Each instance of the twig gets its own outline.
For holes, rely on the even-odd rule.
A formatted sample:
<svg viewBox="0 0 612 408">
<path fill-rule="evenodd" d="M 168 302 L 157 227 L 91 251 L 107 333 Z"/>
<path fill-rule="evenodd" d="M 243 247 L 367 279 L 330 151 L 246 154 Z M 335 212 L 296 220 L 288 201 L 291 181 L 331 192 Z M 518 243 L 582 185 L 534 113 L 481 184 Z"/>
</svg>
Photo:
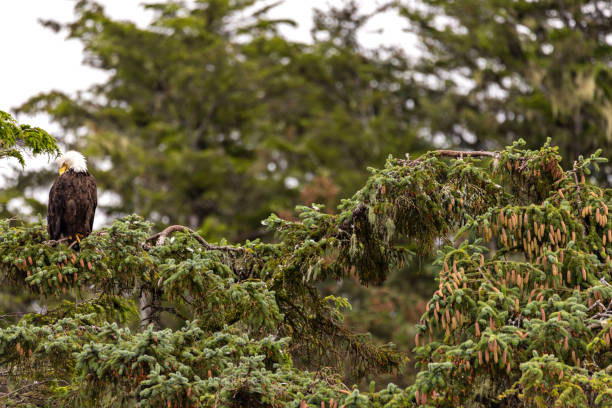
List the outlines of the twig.
<svg viewBox="0 0 612 408">
<path fill-rule="evenodd" d="M 39 381 L 35 381 L 11 392 L 7 393 L 0 394 L 0 398 L 7 398 L 13 395 L 19 394 L 21 392 L 29 388 L 38 387 L 36 386 L 42 385 L 49 382 L 56 381 L 56 379 L 47 379 L 49 380 Z"/>
<path fill-rule="evenodd" d="M 55 247 L 56 246 L 65 241 L 67 241 L 71 239 L 67 237 L 66 238 L 62 238 L 58 240 L 49 240 L 42 242 L 42 245 Z"/>
<path fill-rule="evenodd" d="M 587 311 L 592 310 L 595 306 L 599 306 L 604 309 L 604 311 L 593 315 L 590 319 L 598 322 L 591 323 L 588 327 L 591 329 L 598 327 L 603 327 L 606 323 L 612 316 L 612 299 L 609 303 L 607 309 L 598 299 L 592 306 L 587 309 Z"/>
<path fill-rule="evenodd" d="M 488 157 L 495 158 L 499 157 L 500 152 L 494 151 L 467 151 L 445 150 L 438 150 L 434 151 L 431 151 L 423 155 L 416 159 L 411 161 L 408 154 L 406 154 L 406 159 L 401 161 L 408 163 L 413 163 L 420 162 L 424 160 L 433 156 L 438 156 L 454 158 L 473 157 Z"/>
<path fill-rule="evenodd" d="M 495 287 L 495 285 L 487 278 L 482 270 L 482 269 L 480 266 L 476 269 L 479 271 L 483 278 L 484 279 L 491 285 Z"/>
<path fill-rule="evenodd" d="M 444 150 L 438 150 L 431 152 L 435 155 L 439 155 L 445 157 L 491 157 L 496 158 L 499 154 L 499 152 L 483 151 L 466 151 Z M 418 160 L 421 158 L 417 159 Z"/>
<path fill-rule="evenodd" d="M 468 151 L 446 150 L 437 150 L 435 151 L 431 151 L 425 154 L 414 160 L 410 160 L 410 157 L 408 153 L 405 155 L 407 159 L 401 159 L 400 162 L 402 162 L 406 165 L 415 164 L 432 157 L 433 156 L 437 156 L 454 158 L 475 157 L 485 157 L 498 158 L 501 152 L 493 151 Z"/>
<path fill-rule="evenodd" d="M 597 306 L 599 306 L 605 309 L 607 308 L 598 300 L 596 300 L 593 304 L 593 305 L 587 308 L 587 311 L 589 311 L 596 307 Z M 612 302 L 611 303 L 612 305 Z"/>
<path fill-rule="evenodd" d="M 224 246 L 217 246 L 209 244 L 206 240 L 199 235 L 193 230 L 187 227 L 179 225 L 173 225 L 168 227 L 162 231 L 147 238 L 145 242 L 149 242 L 157 239 L 156 244 L 154 245 L 158 246 L 162 245 L 166 238 L 173 233 L 179 231 L 184 232 L 188 232 L 193 235 L 194 238 L 208 250 L 217 250 L 224 251 L 239 252 L 244 253 L 246 250 L 240 247 Z"/>
<path fill-rule="evenodd" d="M 12 313 L 0 315 L 0 319 L 7 319 L 13 317 L 20 317 L 26 314 L 28 314 L 28 312 L 15 312 L 17 313 Z"/>
</svg>

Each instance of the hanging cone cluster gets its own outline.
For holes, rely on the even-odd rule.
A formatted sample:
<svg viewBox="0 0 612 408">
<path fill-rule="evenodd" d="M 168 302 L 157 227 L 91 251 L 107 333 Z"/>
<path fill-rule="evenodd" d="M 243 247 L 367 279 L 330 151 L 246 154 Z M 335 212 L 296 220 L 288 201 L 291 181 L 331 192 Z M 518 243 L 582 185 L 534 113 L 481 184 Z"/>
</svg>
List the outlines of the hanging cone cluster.
<svg viewBox="0 0 612 408">
<path fill-rule="evenodd" d="M 550 396 L 547 403 L 557 406 L 587 406 L 595 397 L 601 407 L 612 401 L 606 368 L 612 363 L 610 343 L 612 292 L 611 232 L 612 224 L 608 218 L 608 207 L 612 201 L 612 192 L 586 182 L 587 169 L 599 161 L 597 154 L 576 164 L 573 170 L 563 172 L 554 157 L 554 149 L 546 146 L 538 152 L 519 151 L 516 147 L 505 150 L 494 167 L 497 176 L 508 183 L 510 194 L 482 214 L 467 214 L 465 224 L 456 235 L 456 246 L 443 247 L 440 257 L 439 287 L 428 304 L 419 327 L 419 333 L 429 333 L 430 341 L 416 343 L 420 366 L 430 368 L 420 373 L 414 388 L 426 396 L 436 391 L 440 407 L 485 398 L 505 406 L 516 404 L 537 405 L 544 400 L 542 395 Z M 446 364 L 445 369 L 433 374 L 431 367 Z"/>
</svg>

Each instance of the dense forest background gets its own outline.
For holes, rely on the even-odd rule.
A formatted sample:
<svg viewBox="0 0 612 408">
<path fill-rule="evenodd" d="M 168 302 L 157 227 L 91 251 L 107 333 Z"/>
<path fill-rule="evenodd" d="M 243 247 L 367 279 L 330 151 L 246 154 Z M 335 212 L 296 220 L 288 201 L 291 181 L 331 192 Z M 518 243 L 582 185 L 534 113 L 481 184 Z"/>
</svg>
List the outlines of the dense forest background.
<svg viewBox="0 0 612 408">
<path fill-rule="evenodd" d="M 110 18 L 96 1 L 82 0 L 75 3 L 76 19 L 69 23 L 41 22 L 51 30 L 84 44 L 84 63 L 108 73 L 108 80 L 71 96 L 59 90 L 37 95 L 15 109 L 16 114 L 47 113 L 62 129 L 55 136 L 63 150 L 75 149 L 84 153 L 101 192 L 111 199 L 101 205 L 98 216 L 111 220 L 135 213 L 152 222 L 156 231 L 174 223 L 190 227 L 210 242 L 239 243 L 257 239 L 273 243 L 277 238 L 260 222 L 273 213 L 289 221 L 297 220 L 296 205 L 324 204 L 324 212 L 335 213 L 339 204 L 363 186 L 369 167 L 383 168 L 388 156 L 416 158 L 428 150 L 440 148 L 498 150 L 522 137 L 527 148 L 538 149 L 550 138 L 563 158 L 562 167 L 570 170 L 579 157 L 603 149 L 602 157 L 610 157 L 612 142 L 612 3 L 599 1 L 553 1 L 433 0 L 388 2 L 371 14 L 365 14 L 354 1 L 333 2 L 329 10 L 316 12 L 311 43 L 292 42 L 283 36 L 278 27 L 296 22 L 268 18 L 269 3 L 256 0 L 208 0 L 149 3 L 144 7 L 155 10 L 155 18 L 148 28 Z M 392 342 L 412 359 L 417 324 L 435 288 L 439 266 L 434 267 L 427 253 L 392 271 L 381 285 L 362 286 L 355 275 L 316 283 L 320 292 L 348 297 L 353 309 L 344 312 L 344 324 L 355 332 L 370 333 L 377 344 Z M 46 203 L 36 199 L 38 191 L 48 189 L 57 172 L 50 166 L 47 170 L 17 173 L 0 192 L 0 216 L 35 220 L 37 214 L 46 215 Z M 400 14 L 406 29 L 417 36 L 422 54 L 417 58 L 394 46 L 367 49 L 357 42 L 358 34 L 373 15 L 391 10 Z M 358 375 L 346 370 L 346 382 L 409 385 L 416 379 L 413 362 L 398 372 Z M 34 297 L 8 290 L 1 296 L 5 315 L 17 316 L 38 306 Z M 605 187 L 611 184 L 612 167 L 605 164 L 591 179 Z M 166 315 L 163 325 L 176 328 L 179 321 Z"/>
</svg>

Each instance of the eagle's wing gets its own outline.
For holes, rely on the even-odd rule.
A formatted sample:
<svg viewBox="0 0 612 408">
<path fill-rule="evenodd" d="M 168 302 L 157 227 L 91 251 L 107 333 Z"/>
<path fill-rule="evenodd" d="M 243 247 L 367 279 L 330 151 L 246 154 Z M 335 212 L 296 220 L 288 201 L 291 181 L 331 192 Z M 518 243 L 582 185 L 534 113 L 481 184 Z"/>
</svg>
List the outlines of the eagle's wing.
<svg viewBox="0 0 612 408">
<path fill-rule="evenodd" d="M 94 219 L 97 206 L 97 187 L 95 179 L 93 176 L 89 175 L 86 179 L 85 187 L 87 191 L 88 201 L 87 205 L 86 218 L 85 222 L 89 225 L 89 234 L 93 229 Z"/>
<path fill-rule="evenodd" d="M 64 202 L 58 194 L 59 187 L 58 186 L 61 182 L 62 177 L 58 177 L 51 188 L 49 195 L 48 205 L 47 226 L 50 239 L 55 240 L 60 239 L 61 229 L 61 221 L 64 210 Z"/>
</svg>

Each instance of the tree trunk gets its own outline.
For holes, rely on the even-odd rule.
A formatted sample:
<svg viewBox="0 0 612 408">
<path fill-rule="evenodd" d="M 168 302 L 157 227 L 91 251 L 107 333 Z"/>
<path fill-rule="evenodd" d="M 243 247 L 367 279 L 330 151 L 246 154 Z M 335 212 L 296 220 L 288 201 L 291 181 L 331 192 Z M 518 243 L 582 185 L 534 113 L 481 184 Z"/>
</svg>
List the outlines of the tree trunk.
<svg viewBox="0 0 612 408">
<path fill-rule="evenodd" d="M 161 290 L 157 288 L 153 288 L 149 285 L 143 285 L 141 289 L 140 304 L 140 310 L 141 328 L 145 329 L 148 325 L 152 324 L 156 330 L 161 329 Z"/>
</svg>

